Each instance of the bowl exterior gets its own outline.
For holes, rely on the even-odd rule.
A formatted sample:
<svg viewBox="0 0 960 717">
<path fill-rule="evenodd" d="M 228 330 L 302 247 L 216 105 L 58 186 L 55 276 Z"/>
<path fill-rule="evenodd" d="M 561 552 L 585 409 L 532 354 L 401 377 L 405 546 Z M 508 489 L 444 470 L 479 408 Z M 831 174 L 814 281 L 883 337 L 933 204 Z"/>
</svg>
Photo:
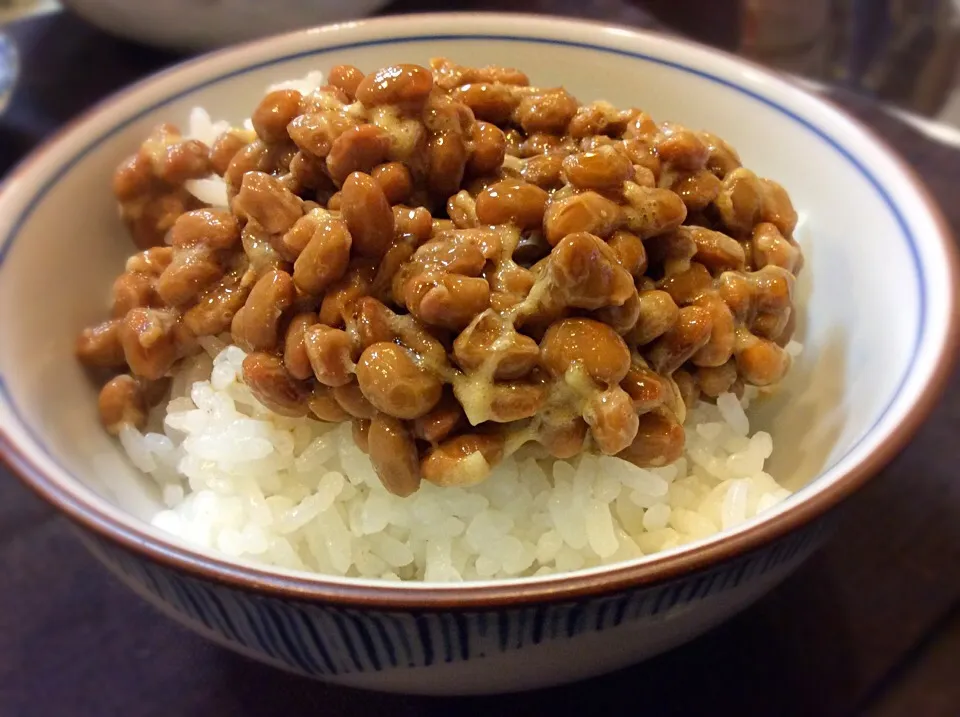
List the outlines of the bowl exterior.
<svg viewBox="0 0 960 717">
<path fill-rule="evenodd" d="M 384 611 L 376 608 L 346 607 L 300 599 L 294 593 L 285 598 L 269 597 L 189 575 L 147 559 L 89 533 L 80 532 L 88 548 L 121 581 L 167 615 L 206 638 L 249 657 L 298 674 L 342 685 L 391 692 L 425 694 L 483 694 L 533 689 L 582 679 L 632 665 L 690 640 L 750 605 L 793 571 L 828 537 L 834 523 L 830 514 L 754 552 L 676 580 L 573 601 L 473 610 Z"/>
</svg>

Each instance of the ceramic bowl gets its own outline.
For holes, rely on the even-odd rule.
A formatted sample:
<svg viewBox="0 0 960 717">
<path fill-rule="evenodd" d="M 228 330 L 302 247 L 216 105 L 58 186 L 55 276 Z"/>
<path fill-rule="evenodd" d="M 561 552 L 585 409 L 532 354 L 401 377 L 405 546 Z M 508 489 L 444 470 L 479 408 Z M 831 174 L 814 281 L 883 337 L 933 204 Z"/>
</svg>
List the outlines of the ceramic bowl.
<svg viewBox="0 0 960 717">
<path fill-rule="evenodd" d="M 475 693 L 529 688 L 581 678 L 627 665 L 685 641 L 737 612 L 781 580 L 820 544 L 832 523 L 832 510 L 900 450 L 931 408 L 951 368 L 957 340 L 956 260 L 949 231 L 919 182 L 894 154 L 845 113 L 756 66 L 693 44 L 630 29 L 539 17 L 453 14 L 394 18 L 318 28 L 264 40 L 191 61 L 124 91 L 92 110 L 30 157 L 7 181 L 0 195 L 0 420 L 4 456 L 26 483 L 76 523 L 93 553 L 135 591 L 190 628 L 238 651 L 296 672 L 347 685 L 404 692 Z M 622 106 L 642 106 L 657 118 L 709 129 L 738 147 L 746 165 L 783 183 L 806 220 L 802 241 L 807 261 L 800 286 L 802 354 L 780 394 L 763 404 L 754 420 L 778 441 L 768 469 L 796 492 L 790 499 L 733 530 L 638 561 L 560 576 L 469 584 L 390 584 L 251 567 L 188 546 L 148 526 L 160 503 L 96 422 L 96 390 L 71 356 L 78 329 L 101 318 L 109 285 L 130 250 L 109 191 L 112 170 L 159 121 L 184 122 L 190 107 L 203 104 L 217 116 L 240 121 L 271 82 L 346 62 L 367 69 L 401 61 L 422 63 L 439 54 L 469 65 L 496 63 L 523 68 L 540 86 L 564 85 L 583 101 L 604 98 Z"/>
<path fill-rule="evenodd" d="M 368 15 L 388 4 L 389 0 L 276 0 L 262 1 L 240 0 L 110 0 L 62 0 L 65 6 L 89 22 L 115 35 L 147 44 L 175 50 L 198 50 L 211 49 L 323 23 L 340 22 Z"/>
</svg>

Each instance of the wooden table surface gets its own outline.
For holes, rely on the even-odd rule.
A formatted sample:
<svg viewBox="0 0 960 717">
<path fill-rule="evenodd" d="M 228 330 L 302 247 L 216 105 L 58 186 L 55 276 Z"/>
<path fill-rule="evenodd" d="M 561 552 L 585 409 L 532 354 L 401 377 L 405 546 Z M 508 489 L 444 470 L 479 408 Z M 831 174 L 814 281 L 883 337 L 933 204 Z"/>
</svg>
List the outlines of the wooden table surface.
<svg viewBox="0 0 960 717">
<path fill-rule="evenodd" d="M 579 684 L 532 693 L 465 700 L 389 696 L 330 687 L 267 668 L 209 644 L 154 611 L 106 573 L 77 542 L 69 526 L 0 468 L 0 717 L 164 717 L 320 714 L 338 717 L 446 715 L 470 711 L 507 717 L 553 712 L 562 714 L 727 715 L 844 715 L 932 717 L 960 715 L 960 483 L 955 464 L 960 418 L 960 377 L 955 375 L 939 408 L 909 448 L 845 507 L 841 529 L 834 540 L 778 589 L 737 618 L 692 643 L 642 665 Z M 11 30 L 23 53 L 24 75 L 11 107 L 0 120 L 0 174 L 57 127 L 103 95 L 176 59 L 171 55 L 115 40 L 64 14 L 14 24 Z M 960 153 L 919 134 L 867 100 L 838 95 L 839 100 L 891 142 L 926 179 L 954 227 L 960 230 Z M 583 15 L 632 24 L 650 23 L 643 13 L 618 0 L 587 2 L 529 2 L 524 9 Z M 402 0 L 392 12 L 444 7 L 439 0 Z M 475 0 L 459 6 L 506 10 L 515 4 L 499 0 Z"/>
</svg>

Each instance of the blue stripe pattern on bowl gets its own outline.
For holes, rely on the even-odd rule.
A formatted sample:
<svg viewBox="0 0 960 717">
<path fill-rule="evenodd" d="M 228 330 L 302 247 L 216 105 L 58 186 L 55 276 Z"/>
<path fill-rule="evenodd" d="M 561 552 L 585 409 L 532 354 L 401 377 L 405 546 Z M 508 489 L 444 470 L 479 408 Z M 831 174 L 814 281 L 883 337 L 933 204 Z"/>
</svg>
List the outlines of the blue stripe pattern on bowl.
<svg viewBox="0 0 960 717">
<path fill-rule="evenodd" d="M 212 633 L 227 644 L 255 654 L 295 672 L 318 678 L 465 661 L 551 642 L 568 640 L 586 633 L 603 632 L 634 621 L 663 620 L 779 569 L 798 565 L 826 539 L 834 523 L 826 517 L 761 550 L 674 581 L 576 601 L 492 609 L 488 611 L 389 611 L 344 607 L 292 598 L 277 599 L 199 579 L 147 560 L 89 534 L 84 536 L 95 555 L 123 580 L 173 609 L 181 620 Z"/>
</svg>

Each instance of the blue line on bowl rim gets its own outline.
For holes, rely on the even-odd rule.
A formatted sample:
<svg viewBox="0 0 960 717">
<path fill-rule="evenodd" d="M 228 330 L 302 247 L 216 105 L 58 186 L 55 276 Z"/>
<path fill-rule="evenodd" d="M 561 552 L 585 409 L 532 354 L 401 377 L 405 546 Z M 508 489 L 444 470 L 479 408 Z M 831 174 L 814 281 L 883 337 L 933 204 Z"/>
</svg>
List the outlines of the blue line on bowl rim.
<svg viewBox="0 0 960 717">
<path fill-rule="evenodd" d="M 878 179 L 847 149 L 825 131 L 795 112 L 755 91 L 719 76 L 681 63 L 638 52 L 577 41 L 527 36 L 467 33 L 444 33 L 367 40 L 296 52 L 235 69 L 192 85 L 153 103 L 128 117 L 93 140 L 60 166 L 33 196 L 26 209 L 22 211 L 0 243 L 0 272 L 22 226 L 31 216 L 38 203 L 62 177 L 91 152 L 118 132 L 150 113 L 202 89 L 251 72 L 303 58 L 323 56 L 333 52 L 368 47 L 449 41 L 485 41 L 527 43 L 568 47 L 627 57 L 674 69 L 709 81 L 740 93 L 789 118 L 821 139 L 856 169 L 875 190 L 894 217 L 908 246 L 917 279 L 919 307 L 917 329 L 908 364 L 889 401 L 874 422 L 845 453 L 819 474 L 831 469 L 856 450 L 884 419 L 899 398 L 912 372 L 927 326 L 927 303 L 925 275 L 914 235 L 893 199 Z M 10 408 L 15 417 L 40 450 L 68 475 L 72 475 L 51 452 L 25 419 L 14 401 L 4 378 L 0 374 L 0 395 Z M 815 478 L 793 495 L 798 497 L 813 485 Z"/>
</svg>

